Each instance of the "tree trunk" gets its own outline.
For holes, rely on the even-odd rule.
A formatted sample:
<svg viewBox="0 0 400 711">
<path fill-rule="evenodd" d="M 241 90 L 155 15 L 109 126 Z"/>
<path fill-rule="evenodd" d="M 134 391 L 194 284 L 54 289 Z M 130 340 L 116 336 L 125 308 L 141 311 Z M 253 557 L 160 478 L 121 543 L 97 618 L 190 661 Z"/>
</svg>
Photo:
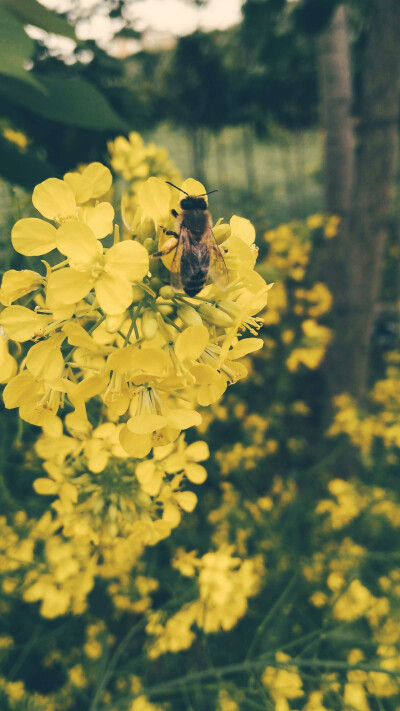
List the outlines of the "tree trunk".
<svg viewBox="0 0 400 711">
<path fill-rule="evenodd" d="M 380 282 L 390 202 L 390 194 L 394 173 L 399 112 L 400 54 L 400 0 L 371 0 L 370 27 L 365 50 L 359 138 L 353 176 L 353 156 L 350 121 L 350 101 L 348 91 L 350 80 L 348 52 L 344 50 L 346 30 L 343 24 L 344 10 L 342 6 L 337 9 L 330 27 L 325 34 L 336 49 L 328 53 L 320 49 L 322 89 L 326 127 L 326 205 L 329 210 L 342 216 L 342 223 L 339 235 L 328 245 L 320 266 L 320 278 L 328 284 L 335 298 L 332 320 L 335 337 L 326 359 L 325 370 L 328 392 L 333 395 L 346 390 L 357 397 L 364 395 L 368 380 L 369 341 Z M 334 101 L 334 87 L 342 86 L 342 99 L 338 93 Z M 344 75 L 343 53 L 347 59 L 347 80 Z M 332 118 L 330 111 L 336 111 L 336 120 Z M 340 121 L 345 123 L 340 131 Z"/>
<path fill-rule="evenodd" d="M 349 254 L 352 266 L 349 294 L 351 303 L 357 317 L 353 339 L 358 351 L 358 366 L 353 366 L 356 392 L 362 394 L 367 381 L 369 345 L 370 335 L 373 324 L 375 307 L 379 293 L 390 206 L 390 200 L 396 162 L 398 135 L 400 85 L 400 0 L 374 0 L 371 9 L 371 27 L 365 55 L 359 147 L 356 163 L 356 175 L 353 193 L 353 205 L 350 223 L 351 247 Z"/>
<path fill-rule="evenodd" d="M 324 138 L 325 144 L 325 207 L 328 212 L 342 216 L 347 216 L 351 206 L 351 192 L 353 180 L 353 133 L 351 113 L 352 93 L 348 34 L 345 5 L 339 5 L 334 14 L 329 27 L 322 33 L 317 42 L 322 119 L 325 134 Z"/>
</svg>

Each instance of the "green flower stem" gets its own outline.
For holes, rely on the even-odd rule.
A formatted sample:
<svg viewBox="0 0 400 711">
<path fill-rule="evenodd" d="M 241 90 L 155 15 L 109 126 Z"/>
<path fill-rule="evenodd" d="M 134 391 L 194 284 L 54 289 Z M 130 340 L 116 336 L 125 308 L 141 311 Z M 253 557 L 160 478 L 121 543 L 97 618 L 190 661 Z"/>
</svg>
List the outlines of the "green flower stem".
<svg viewBox="0 0 400 711">
<path fill-rule="evenodd" d="M 144 688 L 135 695 L 130 695 L 101 708 L 100 711 L 113 711 L 142 696 L 150 697 L 174 691 L 183 684 L 197 683 L 210 678 L 243 673 L 252 673 L 258 669 L 262 669 L 268 666 L 279 669 L 321 669 L 325 671 L 336 671 L 340 672 L 359 671 L 382 673 L 395 678 L 400 678 L 400 669 L 386 669 L 379 666 L 364 664 L 354 664 L 333 660 L 309 659 L 305 660 L 294 658 L 286 662 L 279 662 L 273 657 L 265 658 L 235 664 L 222 666 L 198 672 L 192 672 L 184 676 L 150 687 Z"/>
<path fill-rule="evenodd" d="M 97 328 L 101 323 L 103 323 L 106 318 L 106 316 L 104 313 L 99 320 L 95 322 L 87 332 L 87 333 L 91 335 Z"/>
<path fill-rule="evenodd" d="M 293 588 L 298 576 L 298 571 L 295 572 L 288 584 L 284 589 L 279 597 L 272 606 L 257 629 L 248 650 L 245 659 L 249 660 L 270 620 L 275 614 Z"/>
<path fill-rule="evenodd" d="M 152 290 L 150 286 L 149 286 L 143 281 L 141 282 L 134 282 L 134 284 L 138 286 L 144 290 L 147 293 L 154 298 L 158 297 L 157 296 L 157 294 Z"/>
<path fill-rule="evenodd" d="M 174 327 L 177 331 L 182 332 L 182 329 L 170 319 L 166 316 L 167 315 L 162 314 L 162 319 L 169 324 Z"/>
</svg>

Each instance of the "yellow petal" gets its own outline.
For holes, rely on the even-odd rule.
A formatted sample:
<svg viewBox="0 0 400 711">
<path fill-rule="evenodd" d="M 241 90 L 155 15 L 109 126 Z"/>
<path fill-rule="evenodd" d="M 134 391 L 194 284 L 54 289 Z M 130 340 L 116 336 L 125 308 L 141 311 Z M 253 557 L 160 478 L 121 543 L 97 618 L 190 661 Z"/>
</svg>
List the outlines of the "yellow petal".
<svg viewBox="0 0 400 711">
<path fill-rule="evenodd" d="M 36 256 L 45 254 L 56 248 L 57 229 L 54 226 L 38 218 L 23 218 L 15 223 L 11 233 L 11 238 L 14 249 L 18 252 L 26 256 Z"/>
<path fill-rule="evenodd" d="M 42 393 L 44 393 L 44 388 L 38 385 L 32 374 L 26 371 L 23 371 L 12 379 L 6 386 L 3 393 L 3 398 L 6 409 L 11 409 L 19 406 L 24 403 L 27 404 L 35 404 Z"/>
<path fill-rule="evenodd" d="M 176 473 L 183 470 L 186 463 L 185 458 L 185 454 L 182 452 L 176 452 L 167 457 L 164 463 L 164 466 L 166 473 Z"/>
<path fill-rule="evenodd" d="M 91 276 L 89 272 L 80 272 L 68 267 L 53 272 L 49 275 L 47 287 L 47 295 L 49 299 L 66 305 L 76 303 L 86 296 L 90 291 L 95 281 Z"/>
<path fill-rule="evenodd" d="M 132 240 L 126 240 L 116 244 L 107 252 L 105 260 L 107 266 L 123 275 L 131 281 L 140 281 L 147 273 L 149 269 L 149 256 L 147 251 L 139 242 Z"/>
<path fill-rule="evenodd" d="M 51 408 L 47 407 L 45 409 L 34 406 L 22 405 L 19 409 L 19 417 L 30 424 L 40 427 L 43 427 L 57 415 L 59 404 L 59 396 L 53 402 Z"/>
<path fill-rule="evenodd" d="M 163 479 L 163 472 L 157 468 L 151 460 L 148 460 L 141 462 L 137 465 L 135 473 L 140 484 L 143 490 L 151 496 L 155 496 L 159 493 Z"/>
<path fill-rule="evenodd" d="M 0 337 L 0 383 L 3 384 L 7 383 L 16 375 L 18 368 L 17 362 L 14 357 L 9 354 L 7 344 L 4 338 Z"/>
<path fill-rule="evenodd" d="M 104 470 L 107 465 L 109 458 L 109 454 L 101 441 L 94 439 L 88 441 L 85 447 L 85 453 L 88 459 L 88 469 L 94 473 L 99 473 Z"/>
<path fill-rule="evenodd" d="M 19 299 L 41 285 L 43 279 L 39 273 L 29 270 L 10 270 L 4 273 L 1 285 L 0 292 L 0 300 L 3 305 L 7 306 L 11 305 L 13 301 Z"/>
<path fill-rule="evenodd" d="M 199 464 L 190 462 L 186 465 L 185 469 L 185 473 L 188 479 L 193 483 L 198 484 L 202 484 L 206 480 L 207 476 L 207 472 L 205 468 Z"/>
<path fill-rule="evenodd" d="M 198 403 L 202 406 L 207 406 L 219 400 L 225 391 L 227 387 L 227 382 L 222 378 L 217 382 L 199 387 L 197 394 L 197 399 Z"/>
<path fill-rule="evenodd" d="M 183 430 L 193 426 L 197 426 L 201 424 L 202 420 L 202 416 L 197 411 L 191 410 L 187 410 L 173 409 L 168 411 L 167 418 L 168 422 L 168 426 L 179 430 Z"/>
<path fill-rule="evenodd" d="M 181 520 L 181 515 L 178 507 L 175 503 L 171 501 L 167 501 L 164 505 L 163 512 L 163 520 L 168 523 L 172 528 L 178 526 Z"/>
<path fill-rule="evenodd" d="M 209 333 L 206 327 L 202 325 L 188 326 L 184 331 L 179 334 L 175 343 L 174 349 L 178 359 L 182 361 L 186 359 L 194 360 L 200 357 L 204 350 L 209 340 Z"/>
<path fill-rule="evenodd" d="M 110 369 L 121 374 L 130 371 L 139 371 L 148 374 L 155 375 L 161 375 L 165 373 L 170 365 L 170 360 L 166 352 L 153 348 L 143 348 L 139 350 L 135 344 L 115 352 L 108 357 L 107 363 Z"/>
<path fill-rule="evenodd" d="M 189 195 L 193 195 L 195 196 L 200 195 L 206 192 L 206 188 L 204 186 L 201 182 L 191 178 L 187 178 L 181 185 L 181 189 L 188 193 Z M 208 201 L 207 195 L 204 200 Z"/>
<path fill-rule="evenodd" d="M 70 321 L 63 326 L 62 330 L 67 336 L 69 344 L 75 346 L 83 348 L 87 350 L 97 352 L 99 348 L 98 345 L 80 324 Z"/>
<path fill-rule="evenodd" d="M 64 339 L 64 334 L 56 334 L 45 340 L 40 342 L 31 347 L 26 358 L 26 365 L 28 370 L 38 379 L 43 379 L 52 380 L 61 376 L 64 368 L 64 360 L 61 351 L 61 344 Z"/>
<path fill-rule="evenodd" d="M 190 370 L 195 377 L 197 385 L 208 385 L 215 382 L 220 382 L 222 375 L 214 368 L 212 366 L 201 363 L 197 363 L 192 365 Z"/>
<path fill-rule="evenodd" d="M 30 340 L 42 334 L 43 330 L 51 321 L 51 317 L 44 315 L 38 314 L 25 307 L 17 305 L 12 305 L 3 310 L 0 316 L 0 324 L 9 338 L 15 341 L 22 342 Z"/>
<path fill-rule="evenodd" d="M 185 453 L 188 460 L 195 462 L 199 462 L 208 459 L 210 454 L 208 444 L 203 441 L 198 441 L 191 444 L 186 448 Z"/>
<path fill-rule="evenodd" d="M 101 308 L 106 314 L 113 315 L 119 314 L 127 309 L 130 305 L 132 301 L 132 287 L 128 280 L 123 274 L 119 274 L 118 271 L 109 269 L 101 274 L 95 285 L 95 293 Z"/>
<path fill-rule="evenodd" d="M 120 430 L 119 440 L 120 438 L 120 443 L 126 452 L 135 458 L 141 459 L 146 456 L 150 451 L 152 446 L 151 439 L 151 435 L 137 435 L 131 432 L 126 425 Z"/>
<path fill-rule="evenodd" d="M 69 186 L 74 194 L 77 205 L 81 205 L 91 199 L 92 195 L 92 191 L 93 187 L 91 181 L 86 177 L 79 173 L 75 172 L 69 172 L 64 175 L 63 179 Z"/>
<path fill-rule="evenodd" d="M 112 176 L 110 170 L 102 164 L 98 162 L 92 162 L 83 171 L 82 175 L 90 181 L 92 186 L 92 193 L 91 197 L 98 198 L 104 195 L 111 188 L 112 182 Z"/>
<path fill-rule="evenodd" d="M 245 356 L 262 348 L 264 344 L 263 339 L 259 338 L 244 338 L 239 341 L 233 348 L 229 350 L 228 354 L 229 358 L 234 360 Z"/>
<path fill-rule="evenodd" d="M 76 221 L 69 221 L 60 226 L 57 232 L 57 249 L 63 254 L 69 258 L 71 266 L 77 268 L 83 268 L 90 265 L 98 256 L 102 254 L 102 248 L 101 243 L 97 241 L 91 229 L 83 223 Z"/>
<path fill-rule="evenodd" d="M 78 496 L 78 492 L 75 486 L 69 482 L 64 482 L 61 486 L 58 494 L 61 501 L 65 504 L 72 504 L 77 502 Z M 66 569 L 67 568 L 63 567 L 65 577 L 69 577 L 66 574 Z M 73 561 L 76 563 L 76 567 L 79 568 L 77 561 Z M 72 563 L 72 561 L 69 562 Z"/>
<path fill-rule="evenodd" d="M 251 222 L 247 219 L 234 215 L 230 221 L 230 226 L 232 234 L 238 237 L 242 240 L 249 245 L 253 244 L 255 240 L 255 229 Z"/>
<path fill-rule="evenodd" d="M 107 202 L 103 202 L 93 207 L 83 207 L 79 212 L 79 219 L 87 225 L 88 225 L 97 239 L 102 239 L 113 232 L 114 209 L 111 204 Z"/>
<path fill-rule="evenodd" d="M 32 202 L 35 208 L 47 219 L 56 220 L 74 216 L 76 211 L 76 203 L 74 194 L 69 185 L 65 182 L 56 178 L 49 178 L 35 187 L 32 197 Z"/>
<path fill-rule="evenodd" d="M 34 481 L 33 486 L 34 490 L 39 494 L 46 495 L 55 495 L 59 488 L 59 484 L 56 482 L 46 478 L 39 478 Z"/>
<path fill-rule="evenodd" d="M 136 415 L 128 420 L 127 425 L 130 432 L 139 435 L 148 435 L 164 427 L 167 423 L 167 419 L 165 416 L 154 414 L 147 414 L 141 413 L 140 415 Z"/>
<path fill-rule="evenodd" d="M 169 213 L 170 201 L 171 194 L 169 189 L 164 180 L 156 177 L 151 177 L 140 185 L 138 192 L 138 201 L 144 216 L 152 219 L 157 222 L 164 218 L 168 217 Z"/>
<path fill-rule="evenodd" d="M 175 498 L 177 502 L 182 509 L 187 512 L 192 512 L 196 506 L 197 502 L 197 497 L 195 493 L 188 491 L 183 492 L 179 492 L 175 494 Z"/>
<path fill-rule="evenodd" d="M 99 394 L 107 387 L 108 381 L 108 376 L 105 374 L 96 374 L 86 378 L 76 385 L 70 390 L 69 395 L 71 402 L 79 404 L 87 401 Z"/>
</svg>

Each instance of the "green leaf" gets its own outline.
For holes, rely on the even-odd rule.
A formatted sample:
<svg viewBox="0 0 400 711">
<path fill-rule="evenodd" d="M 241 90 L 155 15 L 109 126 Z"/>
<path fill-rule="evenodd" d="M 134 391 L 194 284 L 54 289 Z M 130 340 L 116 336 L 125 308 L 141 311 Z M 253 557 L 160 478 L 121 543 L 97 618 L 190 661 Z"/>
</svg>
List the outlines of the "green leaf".
<svg viewBox="0 0 400 711">
<path fill-rule="evenodd" d="M 40 82 L 46 93 L 42 93 L 33 86 L 25 86 L 15 80 L 11 81 L 6 77 L 0 77 L 0 93 L 13 103 L 48 120 L 64 124 L 101 131 L 114 130 L 126 132 L 128 127 L 112 108 L 106 99 L 95 87 L 85 80 L 79 77 L 69 78 L 52 78 L 42 76 Z"/>
<path fill-rule="evenodd" d="M 1 7 L 0 8 L 0 74 L 16 78 L 35 86 L 38 91 L 43 91 L 40 82 L 35 79 L 24 67 L 24 63 L 32 55 L 35 46 L 33 40 L 28 37 L 24 30 L 23 26 L 16 18 Z"/>
<path fill-rule="evenodd" d="M 61 35 L 76 40 L 74 28 L 62 17 L 56 13 L 46 8 L 35 0 L 0 0 L 0 5 L 5 8 L 17 18 L 24 23 L 30 24 L 40 28 L 47 32 Z"/>
</svg>

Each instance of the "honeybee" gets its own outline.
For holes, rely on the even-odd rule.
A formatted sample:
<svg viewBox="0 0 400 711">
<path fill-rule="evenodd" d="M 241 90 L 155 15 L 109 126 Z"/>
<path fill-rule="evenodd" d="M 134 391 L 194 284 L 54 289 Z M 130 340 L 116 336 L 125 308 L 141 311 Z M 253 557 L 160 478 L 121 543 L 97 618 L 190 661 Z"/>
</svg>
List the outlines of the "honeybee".
<svg viewBox="0 0 400 711">
<path fill-rule="evenodd" d="M 168 184 L 184 193 L 186 197 L 180 200 L 180 214 L 175 210 L 171 210 L 171 214 L 176 218 L 177 231 L 164 230 L 164 234 L 172 237 L 165 242 L 160 251 L 152 255 L 155 258 L 164 256 L 175 250 L 170 271 L 170 282 L 175 291 L 184 291 L 190 298 L 196 295 L 203 289 L 208 279 L 224 290 L 228 284 L 228 273 L 221 250 L 216 241 L 212 231 L 211 217 L 205 197 L 213 191 L 196 196 L 190 195 L 180 188 L 167 181 Z"/>
</svg>

